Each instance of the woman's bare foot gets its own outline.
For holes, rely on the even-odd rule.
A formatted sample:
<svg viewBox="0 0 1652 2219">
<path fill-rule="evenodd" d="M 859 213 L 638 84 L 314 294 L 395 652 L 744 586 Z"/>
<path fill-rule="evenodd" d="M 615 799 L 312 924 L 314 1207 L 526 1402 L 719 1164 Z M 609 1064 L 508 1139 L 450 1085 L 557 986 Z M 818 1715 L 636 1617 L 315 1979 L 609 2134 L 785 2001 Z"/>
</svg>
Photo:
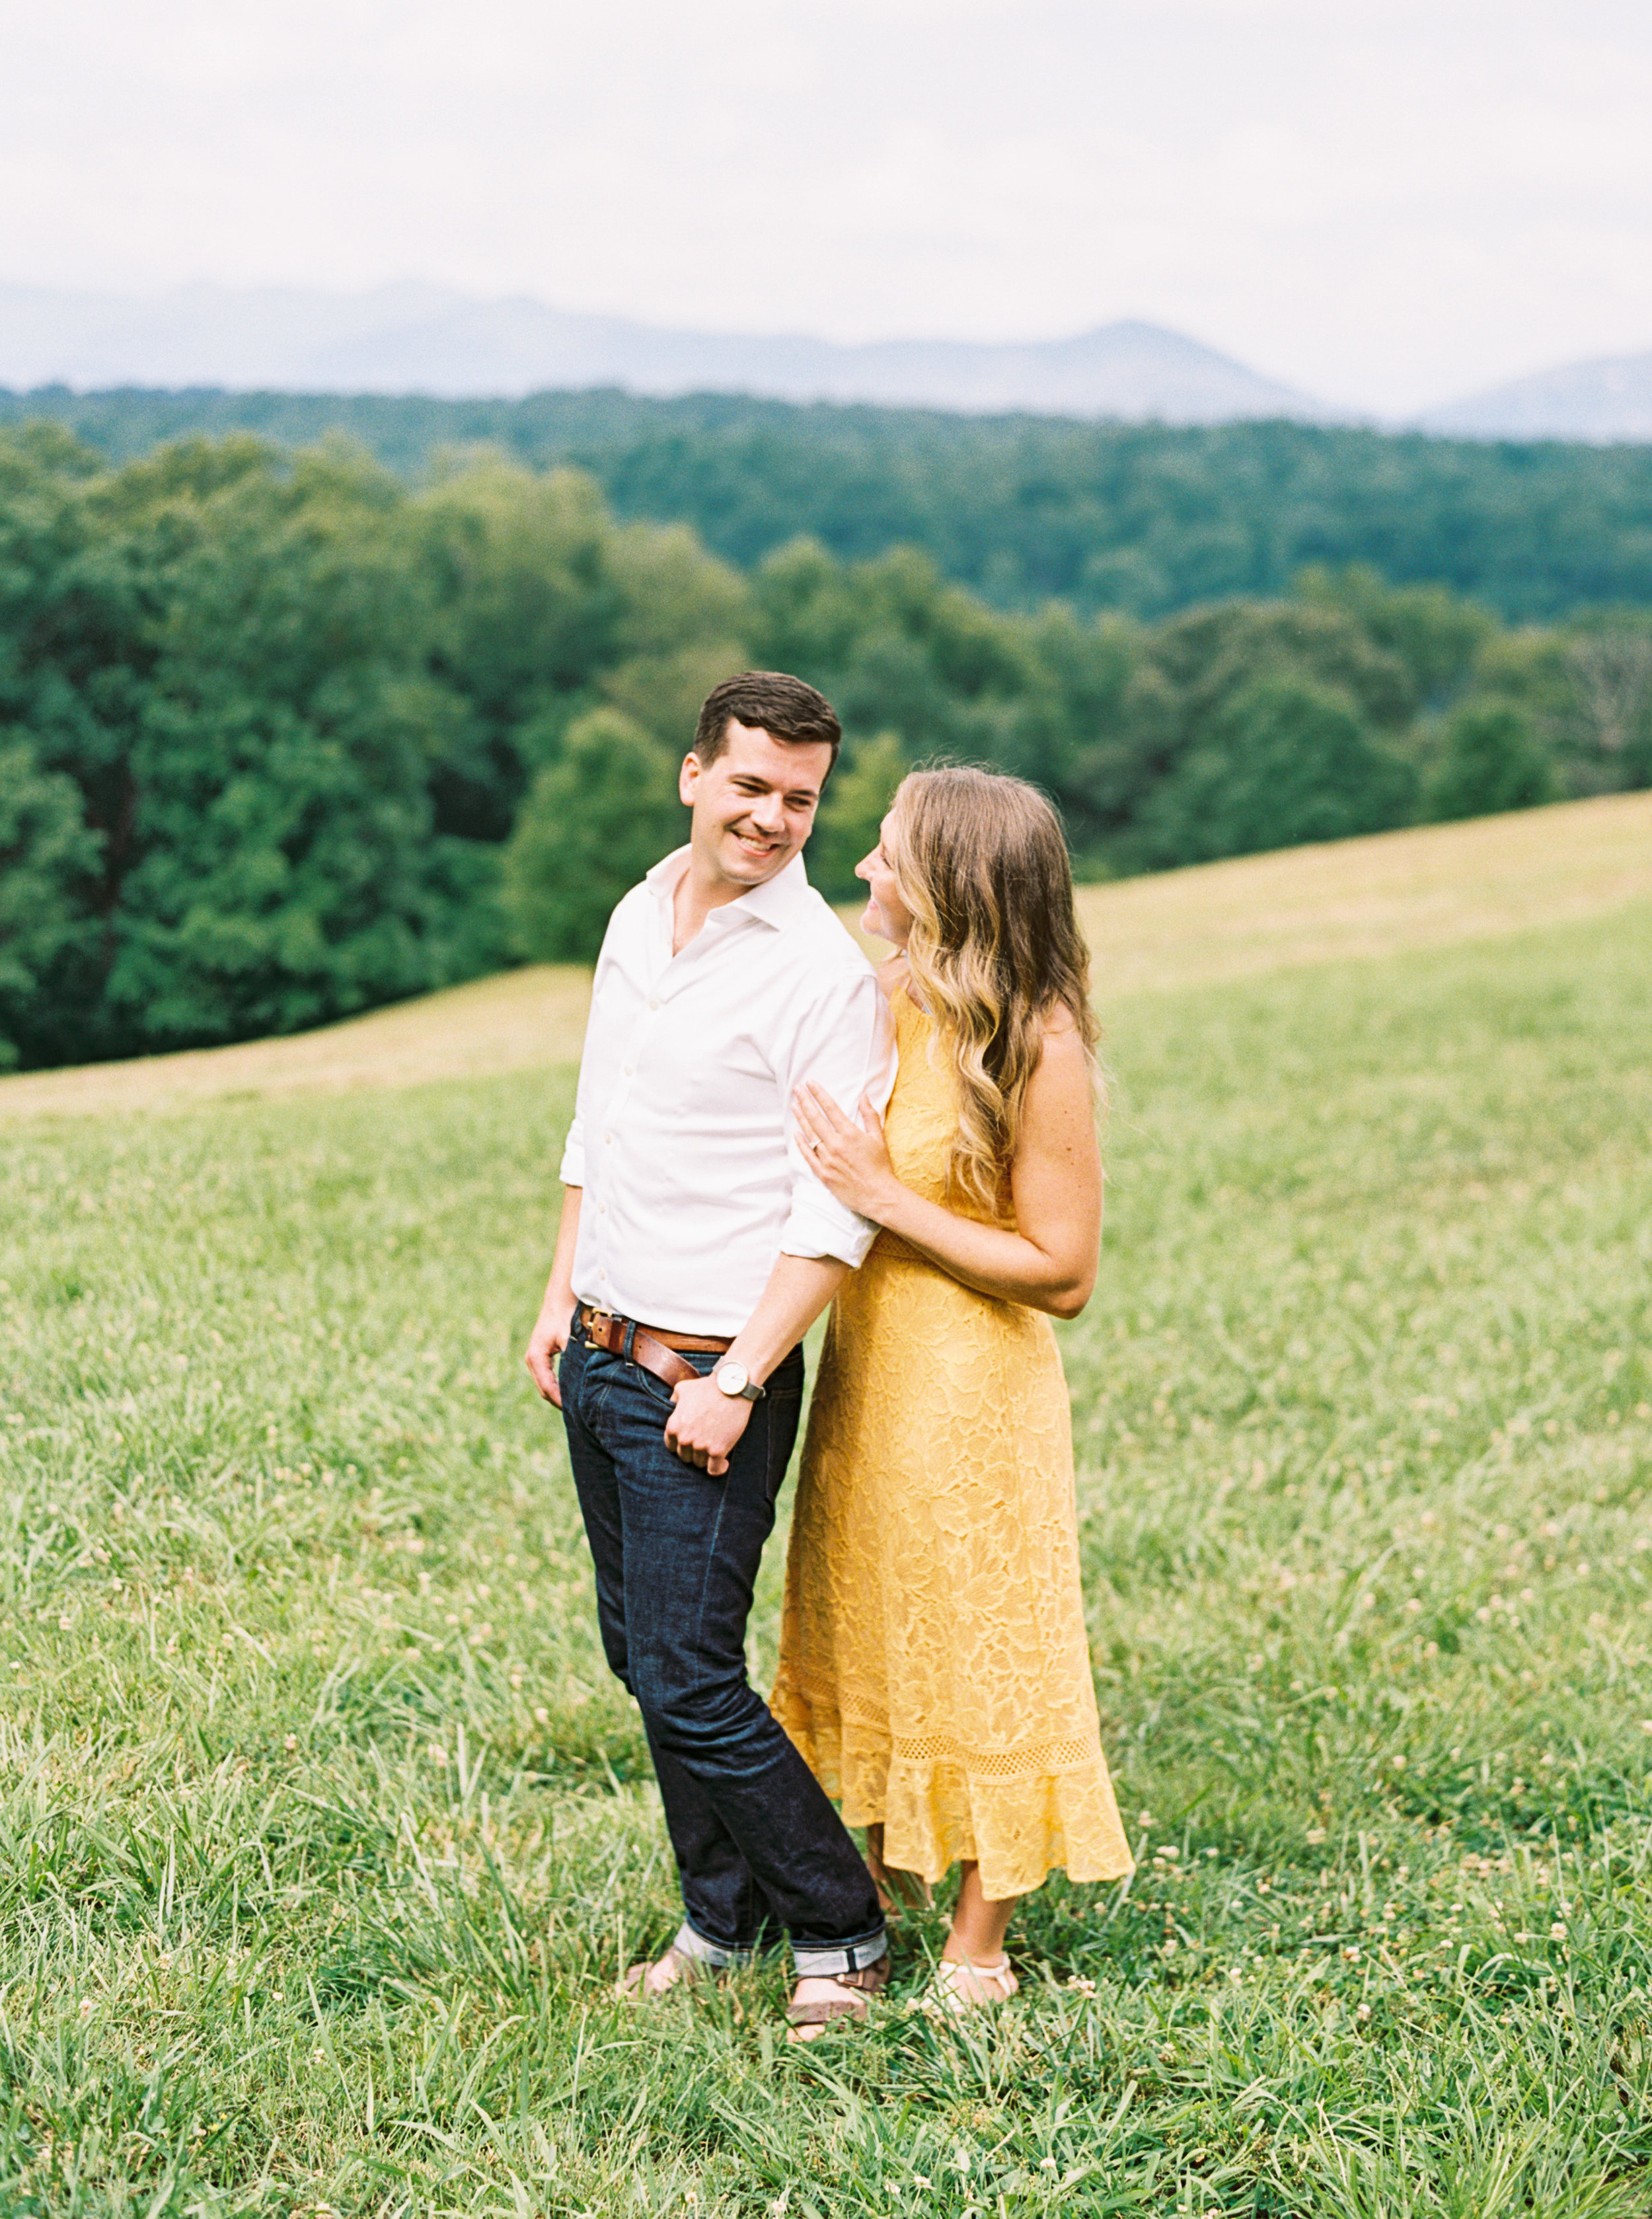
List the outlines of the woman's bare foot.
<svg viewBox="0 0 1652 2219">
<path fill-rule="evenodd" d="M 1019 1986 L 1004 1950 L 1005 1938 L 1017 1899 L 988 1899 L 982 1889 L 978 1862 L 965 1860 L 950 1931 L 931 1986 L 930 1999 L 934 2007 L 954 2013 L 1001 2005 L 1015 1994 Z"/>
</svg>

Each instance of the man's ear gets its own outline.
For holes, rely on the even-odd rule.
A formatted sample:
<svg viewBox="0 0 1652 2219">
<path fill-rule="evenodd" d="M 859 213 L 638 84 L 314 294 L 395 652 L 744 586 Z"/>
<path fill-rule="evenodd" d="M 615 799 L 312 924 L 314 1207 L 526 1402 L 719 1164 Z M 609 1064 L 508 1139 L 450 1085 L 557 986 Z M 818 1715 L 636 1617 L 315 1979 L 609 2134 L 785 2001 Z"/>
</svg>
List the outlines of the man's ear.
<svg viewBox="0 0 1652 2219">
<path fill-rule="evenodd" d="M 680 770 L 679 785 L 680 798 L 683 804 L 692 808 L 701 774 L 704 768 L 696 752 L 691 750 L 685 757 Z"/>
</svg>

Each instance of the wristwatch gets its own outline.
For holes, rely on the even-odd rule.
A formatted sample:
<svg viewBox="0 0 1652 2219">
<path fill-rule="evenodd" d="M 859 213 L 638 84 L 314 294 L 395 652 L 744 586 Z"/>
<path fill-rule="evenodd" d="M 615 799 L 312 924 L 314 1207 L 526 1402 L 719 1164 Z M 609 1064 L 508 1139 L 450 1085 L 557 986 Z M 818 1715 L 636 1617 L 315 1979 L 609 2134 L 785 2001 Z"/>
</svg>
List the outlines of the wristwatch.
<svg viewBox="0 0 1652 2219">
<path fill-rule="evenodd" d="M 711 1375 L 716 1384 L 725 1395 L 754 1402 L 764 1397 L 766 1391 L 764 1387 L 751 1379 L 746 1366 L 736 1360 L 729 1360 L 718 1365 Z"/>
</svg>

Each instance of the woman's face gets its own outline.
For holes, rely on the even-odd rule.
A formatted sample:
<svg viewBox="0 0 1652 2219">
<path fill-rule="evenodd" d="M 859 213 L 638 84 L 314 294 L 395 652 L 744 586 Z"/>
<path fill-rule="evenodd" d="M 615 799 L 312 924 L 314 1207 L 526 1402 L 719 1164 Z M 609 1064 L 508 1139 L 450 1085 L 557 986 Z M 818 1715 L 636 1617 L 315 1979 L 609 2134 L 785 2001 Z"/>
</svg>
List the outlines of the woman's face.
<svg viewBox="0 0 1652 2219">
<path fill-rule="evenodd" d="M 855 875 L 867 885 L 870 895 L 860 923 L 862 930 L 901 949 L 905 947 L 913 920 L 900 895 L 892 864 L 899 833 L 893 811 L 884 818 L 878 846 L 855 867 Z"/>
</svg>

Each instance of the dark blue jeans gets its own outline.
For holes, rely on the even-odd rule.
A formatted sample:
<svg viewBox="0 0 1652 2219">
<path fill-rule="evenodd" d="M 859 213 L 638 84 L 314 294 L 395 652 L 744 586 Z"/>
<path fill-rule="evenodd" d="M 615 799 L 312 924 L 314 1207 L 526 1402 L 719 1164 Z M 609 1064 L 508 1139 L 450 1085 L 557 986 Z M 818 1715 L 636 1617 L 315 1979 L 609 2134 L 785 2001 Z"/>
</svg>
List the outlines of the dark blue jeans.
<svg viewBox="0 0 1652 2219">
<path fill-rule="evenodd" d="M 776 1371 L 720 1478 L 677 1458 L 662 1439 L 672 1406 L 670 1389 L 632 1361 L 588 1347 L 577 1328 L 559 1364 L 570 1458 L 595 1568 L 600 1633 L 610 1667 L 640 1706 L 681 1882 L 686 1919 L 677 1946 L 714 1964 L 731 1962 L 786 1931 L 801 1973 L 831 1974 L 873 1962 L 885 1949 L 884 1924 L 871 1877 L 830 1801 L 747 1676 L 745 1638 L 756 1574 L 798 1430 L 804 1381 L 803 1352 L 795 1349 Z M 719 1358 L 692 1352 L 687 1358 L 705 1375 Z"/>
</svg>

